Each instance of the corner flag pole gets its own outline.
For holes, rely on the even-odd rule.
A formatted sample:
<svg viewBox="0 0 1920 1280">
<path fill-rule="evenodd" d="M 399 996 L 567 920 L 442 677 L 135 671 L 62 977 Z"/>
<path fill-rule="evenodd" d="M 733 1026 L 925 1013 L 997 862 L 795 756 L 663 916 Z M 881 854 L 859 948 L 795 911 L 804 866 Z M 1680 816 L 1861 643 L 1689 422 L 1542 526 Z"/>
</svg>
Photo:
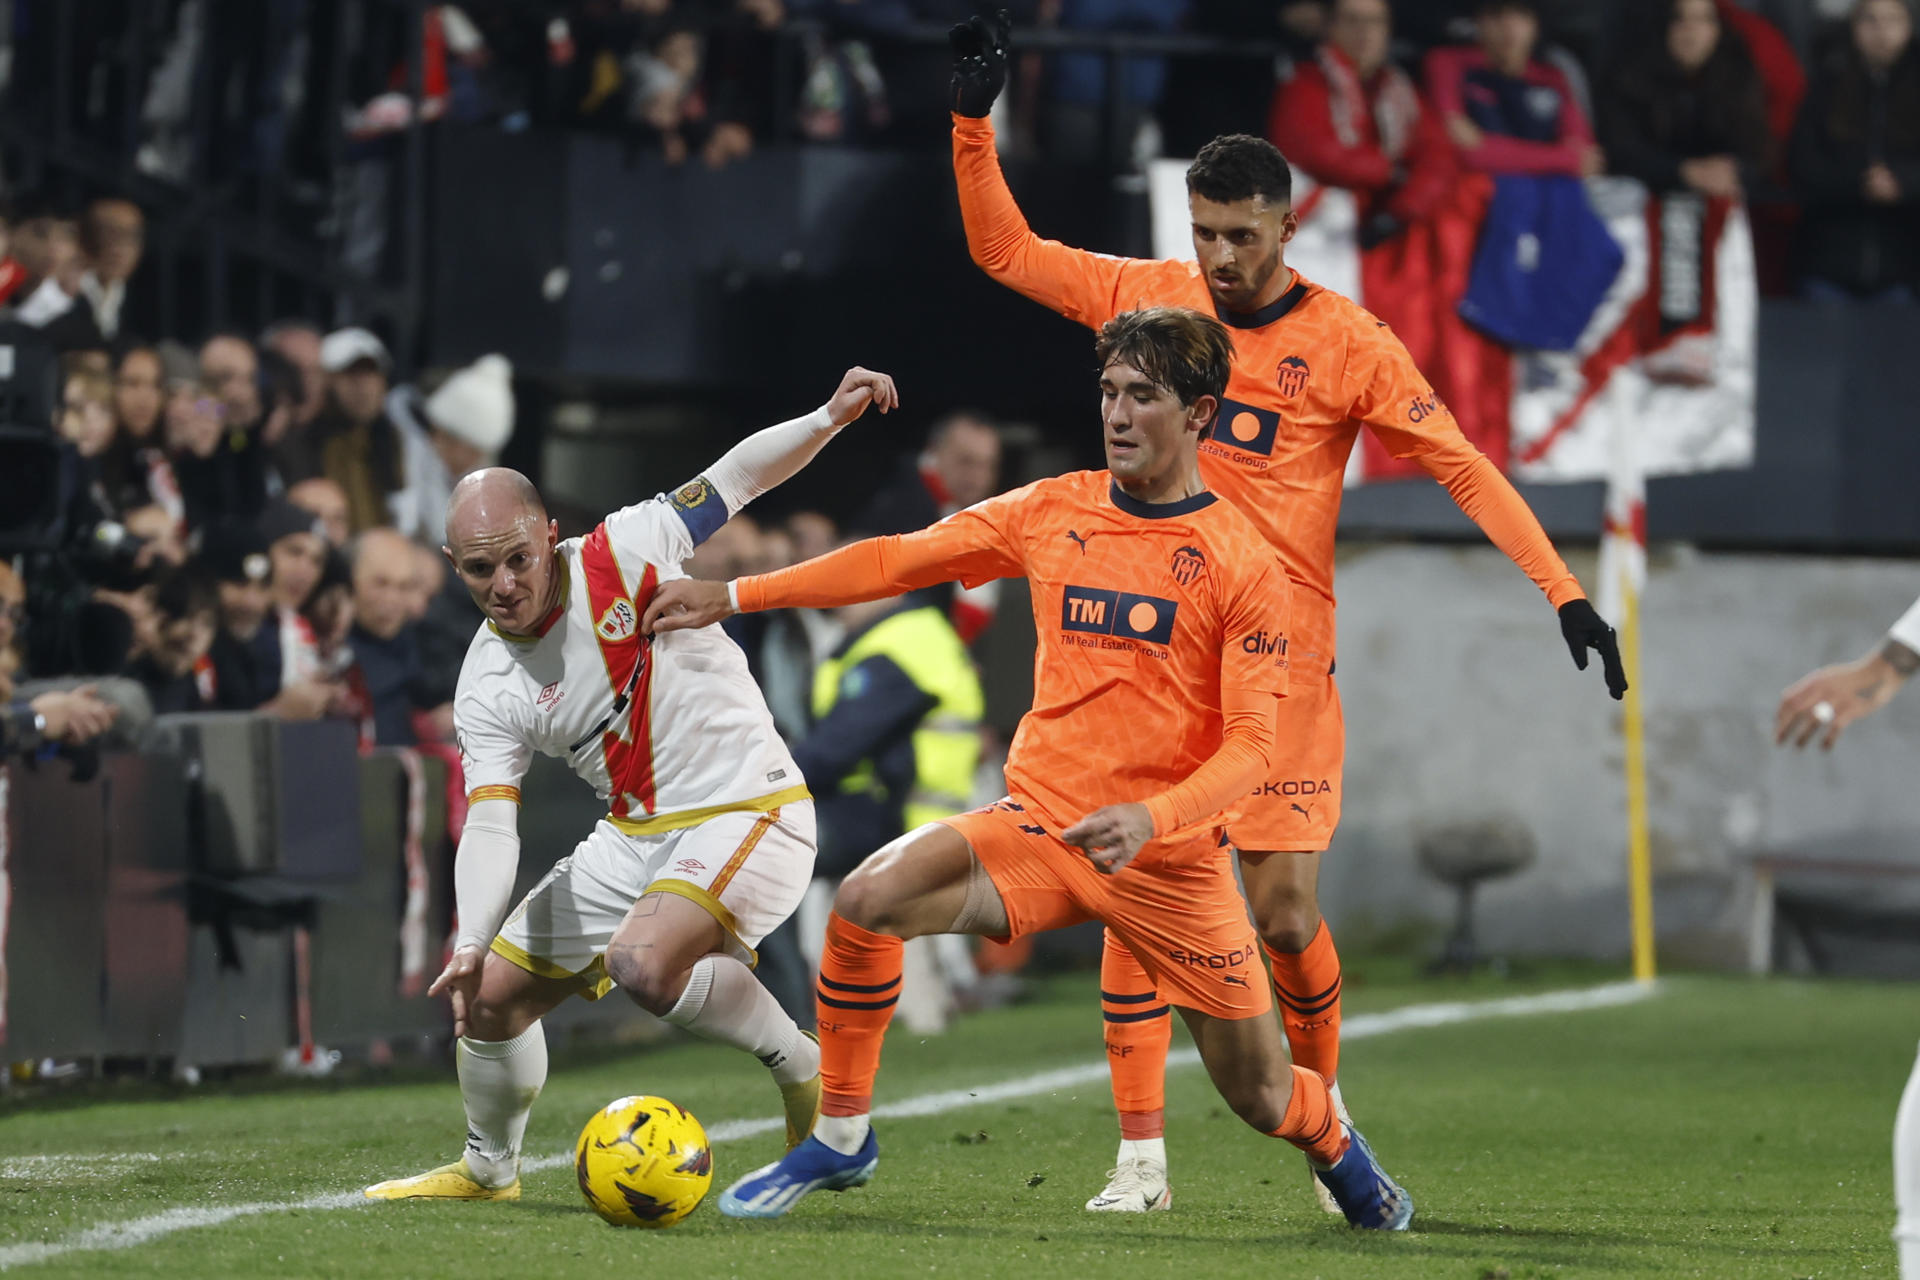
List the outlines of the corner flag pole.
<svg viewBox="0 0 1920 1280">
<path fill-rule="evenodd" d="M 1628 878 L 1633 974 L 1637 981 L 1646 982 L 1656 977 L 1652 903 L 1650 840 L 1649 836 L 1645 760 L 1645 736 L 1640 649 L 1639 591 L 1631 573 L 1622 568 L 1619 586 L 1624 609 L 1620 638 L 1623 665 L 1629 686 L 1624 699 L 1625 764 L 1628 830 Z"/>
<path fill-rule="evenodd" d="M 1609 469 L 1598 578 L 1606 616 L 1619 616 L 1618 640 L 1628 688 L 1624 698 L 1625 782 L 1627 805 L 1627 880 L 1633 977 L 1645 983 L 1656 977 L 1651 862 L 1645 758 L 1644 670 L 1641 660 L 1641 599 L 1647 579 L 1645 497 L 1645 477 L 1640 463 L 1636 438 L 1640 417 L 1630 379 L 1618 375 L 1604 394 L 1613 413 L 1608 445 Z"/>
</svg>

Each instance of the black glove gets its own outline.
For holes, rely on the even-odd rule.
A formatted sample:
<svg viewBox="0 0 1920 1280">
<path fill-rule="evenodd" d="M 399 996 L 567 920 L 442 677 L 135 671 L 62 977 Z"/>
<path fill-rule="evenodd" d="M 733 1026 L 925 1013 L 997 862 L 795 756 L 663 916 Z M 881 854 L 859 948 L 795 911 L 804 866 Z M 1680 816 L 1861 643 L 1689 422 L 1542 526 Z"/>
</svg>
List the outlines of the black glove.
<svg viewBox="0 0 1920 1280">
<path fill-rule="evenodd" d="M 1566 602 L 1558 611 L 1562 632 L 1577 668 L 1584 671 L 1588 665 L 1587 649 L 1591 648 L 1600 654 L 1607 689 L 1613 699 L 1621 700 L 1628 686 L 1620 658 L 1614 629 L 1603 621 L 1586 598 Z"/>
<path fill-rule="evenodd" d="M 966 22 L 953 26 L 947 33 L 953 56 L 950 89 L 951 108 L 956 114 L 974 118 L 985 118 L 1005 84 L 1008 46 L 1011 24 L 1006 9 L 984 7 Z"/>
<path fill-rule="evenodd" d="M 1406 231 L 1406 224 L 1390 212 L 1382 211 L 1371 216 L 1360 227 L 1357 236 L 1358 245 L 1363 250 L 1370 249 Z"/>
</svg>

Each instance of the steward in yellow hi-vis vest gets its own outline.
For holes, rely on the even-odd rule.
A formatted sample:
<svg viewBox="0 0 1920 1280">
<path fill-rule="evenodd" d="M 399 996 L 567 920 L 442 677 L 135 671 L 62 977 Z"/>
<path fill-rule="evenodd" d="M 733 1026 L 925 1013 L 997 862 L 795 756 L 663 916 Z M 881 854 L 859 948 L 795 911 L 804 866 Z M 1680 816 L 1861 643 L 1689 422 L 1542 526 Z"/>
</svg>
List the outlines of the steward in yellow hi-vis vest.
<svg viewBox="0 0 1920 1280">
<path fill-rule="evenodd" d="M 941 608 L 901 606 L 897 600 L 849 608 L 850 636 L 815 672 L 812 708 L 815 727 L 792 752 L 816 798 L 821 843 L 816 875 L 842 877 L 871 852 L 906 831 L 968 809 L 980 752 L 979 730 L 984 708 L 979 678 L 970 655 Z"/>
</svg>

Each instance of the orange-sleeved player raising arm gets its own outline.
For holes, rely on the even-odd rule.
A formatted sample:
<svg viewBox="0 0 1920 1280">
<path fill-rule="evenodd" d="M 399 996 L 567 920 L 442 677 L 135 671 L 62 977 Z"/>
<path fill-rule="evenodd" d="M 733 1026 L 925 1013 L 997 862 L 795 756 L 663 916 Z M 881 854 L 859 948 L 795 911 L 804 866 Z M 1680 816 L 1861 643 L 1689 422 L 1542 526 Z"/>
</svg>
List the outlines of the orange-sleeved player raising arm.
<svg viewBox="0 0 1920 1280">
<path fill-rule="evenodd" d="M 1274 765 L 1230 828 L 1253 913 L 1267 952 L 1294 1060 L 1337 1079 L 1341 979 L 1339 961 L 1315 899 L 1319 856 L 1328 846 L 1340 814 L 1344 727 L 1335 686 L 1334 540 L 1346 462 L 1363 425 L 1398 457 L 1415 459 L 1531 578 L 1555 608 L 1577 665 L 1586 668 L 1588 647 L 1599 650 L 1612 696 L 1626 689 L 1612 632 L 1594 611 L 1522 498 L 1462 433 L 1392 332 L 1357 304 L 1307 281 L 1284 265 L 1283 250 L 1297 228 L 1288 163 L 1270 143 L 1245 135 L 1218 138 L 1201 150 L 1187 174 L 1196 261 L 1123 259 L 1073 248 L 1034 235 L 1004 183 L 987 114 L 1003 83 L 1008 31 L 1004 11 L 954 28 L 952 160 L 972 259 L 994 278 L 1078 322 L 1097 328 L 1115 314 L 1149 305 L 1179 305 L 1214 312 L 1230 329 L 1236 357 L 1214 436 L 1200 445 L 1200 470 L 1209 488 L 1238 506 L 1273 545 L 1293 585 L 1290 693 L 1281 706 Z M 1163 1078 L 1171 1022 L 1141 966 L 1109 937 L 1102 969 L 1103 1007 L 1123 1139 L 1113 1182 L 1088 1209 L 1131 1210 L 1164 1206 Z"/>
<path fill-rule="evenodd" d="M 829 922 L 817 992 L 822 1061 L 822 1116 L 812 1137 L 780 1161 L 741 1178 L 720 1199 L 727 1216 L 780 1217 L 811 1191 L 864 1184 L 879 1160 L 868 1117 L 882 1039 L 901 987 L 903 939 L 955 931 L 1004 939 L 1097 919 L 1125 941 L 1186 1018 L 1220 1093 L 1246 1122 L 1303 1150 L 1352 1223 L 1375 1229 L 1404 1229 L 1413 1205 L 1336 1113 L 1324 1078 L 1288 1063 L 1223 835 L 1224 814 L 1265 776 L 1274 746 L 1275 710 L 1289 684 L 1288 588 L 1271 549 L 1244 515 L 1203 488 L 1196 449 L 1214 420 L 1231 361 L 1231 342 L 1219 322 L 1187 309 L 1157 308 L 1116 317 L 1102 328 L 1097 346 L 1108 469 L 1049 478 L 961 511 L 921 532 L 861 542 L 786 570 L 724 584 L 681 581 L 662 585 L 642 623 L 656 632 L 708 625 L 739 609 L 843 605 L 955 579 L 968 583 L 1022 574 L 1029 579 L 1037 637 L 1033 703 L 1008 749 L 1008 798 L 987 808 L 921 827 L 875 853 L 841 884 Z"/>
</svg>

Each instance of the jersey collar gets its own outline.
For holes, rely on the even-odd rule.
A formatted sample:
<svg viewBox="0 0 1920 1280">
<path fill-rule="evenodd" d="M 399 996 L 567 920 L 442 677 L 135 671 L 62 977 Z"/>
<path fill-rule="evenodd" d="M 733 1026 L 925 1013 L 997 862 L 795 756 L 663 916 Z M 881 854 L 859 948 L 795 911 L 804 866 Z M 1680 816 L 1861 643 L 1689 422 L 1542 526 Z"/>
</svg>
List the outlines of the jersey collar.
<svg viewBox="0 0 1920 1280">
<path fill-rule="evenodd" d="M 512 643 L 523 644 L 533 644 L 545 637 L 565 612 L 570 597 L 571 573 L 563 578 L 562 592 L 554 608 L 535 625 L 531 634 L 524 635 L 507 631 L 490 620 L 486 624 L 497 636 Z M 565 563 L 556 556 L 555 569 L 565 572 Z"/>
<path fill-rule="evenodd" d="M 1146 519 L 1164 519 L 1188 514 L 1204 509 L 1217 501 L 1217 494 L 1207 491 L 1169 503 L 1149 503 L 1133 498 L 1127 494 L 1114 482 L 1110 482 L 1110 499 L 1118 509 L 1127 514 Z"/>
<path fill-rule="evenodd" d="M 1307 291 L 1306 282 L 1295 272 L 1293 286 L 1274 302 L 1256 311 L 1245 313 L 1229 311 L 1216 306 L 1216 314 L 1220 321 L 1231 328 L 1250 329 L 1263 327 L 1285 316 L 1303 299 Z"/>
</svg>

